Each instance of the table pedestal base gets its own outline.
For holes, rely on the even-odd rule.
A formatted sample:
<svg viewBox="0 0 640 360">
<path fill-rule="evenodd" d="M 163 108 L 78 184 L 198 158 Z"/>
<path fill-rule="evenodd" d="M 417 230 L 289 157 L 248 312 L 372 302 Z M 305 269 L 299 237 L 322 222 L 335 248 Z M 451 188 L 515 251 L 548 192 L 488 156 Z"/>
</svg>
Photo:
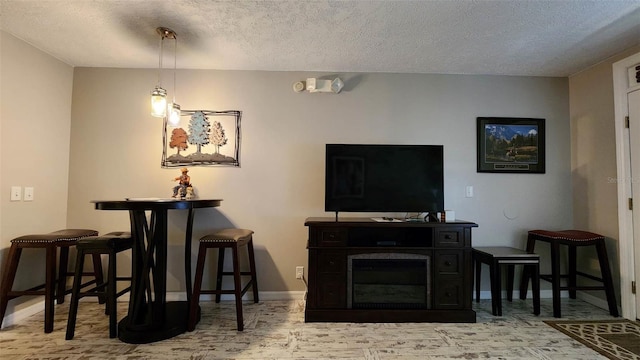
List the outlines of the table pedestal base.
<svg viewBox="0 0 640 360">
<path fill-rule="evenodd" d="M 123 318 L 118 325 L 118 338 L 124 342 L 134 344 L 141 344 L 150 343 L 171 338 L 187 331 L 188 315 L 188 302 L 183 301 L 177 302 L 167 302 L 165 307 L 164 322 L 151 326 L 143 328 L 139 326 L 132 325 L 128 316 Z M 200 319 L 200 309 L 198 306 L 197 317 L 197 323 Z"/>
</svg>

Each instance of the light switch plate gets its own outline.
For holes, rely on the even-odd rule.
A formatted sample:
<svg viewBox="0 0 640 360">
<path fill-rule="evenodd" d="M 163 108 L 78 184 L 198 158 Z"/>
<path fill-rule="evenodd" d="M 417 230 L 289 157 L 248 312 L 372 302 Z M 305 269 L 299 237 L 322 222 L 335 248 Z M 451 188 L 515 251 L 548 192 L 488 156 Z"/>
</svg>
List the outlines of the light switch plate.
<svg viewBox="0 0 640 360">
<path fill-rule="evenodd" d="M 25 187 L 24 190 L 24 195 L 23 200 L 26 201 L 33 201 L 34 199 L 34 188 L 32 187 Z"/>
<path fill-rule="evenodd" d="M 11 187 L 11 191 L 10 200 L 13 201 L 21 201 L 22 197 L 22 188 L 19 186 L 13 186 Z"/>
</svg>

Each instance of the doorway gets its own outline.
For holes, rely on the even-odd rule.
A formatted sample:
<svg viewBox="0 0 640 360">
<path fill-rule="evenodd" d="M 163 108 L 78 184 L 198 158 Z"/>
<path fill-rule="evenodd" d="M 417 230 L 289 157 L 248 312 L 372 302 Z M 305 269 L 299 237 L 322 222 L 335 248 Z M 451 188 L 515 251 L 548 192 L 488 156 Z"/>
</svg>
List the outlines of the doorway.
<svg viewBox="0 0 640 360">
<path fill-rule="evenodd" d="M 633 157 L 632 154 L 640 154 L 640 112 L 638 108 L 640 104 L 640 86 L 631 75 L 633 69 L 640 64 L 640 52 L 613 64 L 616 146 L 618 197 L 619 248 L 622 316 L 628 319 L 634 320 L 640 316 L 640 294 L 636 294 L 632 284 L 640 281 L 640 209 L 640 196 L 636 196 L 635 203 L 636 212 L 631 210 L 629 204 L 633 198 L 633 185 L 635 185 L 636 194 L 640 194 L 640 156 Z M 629 115 L 630 128 L 626 127 L 624 119 Z"/>
<path fill-rule="evenodd" d="M 627 97 L 628 102 L 629 120 L 629 140 L 630 146 L 631 176 L 630 183 L 632 196 L 637 199 L 635 206 L 640 206 L 640 196 L 634 196 L 640 193 L 640 90 L 636 90 L 629 93 Z M 640 278 L 640 210 L 632 211 L 634 254 L 635 281 L 637 282 Z M 640 317 L 640 296 L 636 293 L 636 318 Z"/>
</svg>

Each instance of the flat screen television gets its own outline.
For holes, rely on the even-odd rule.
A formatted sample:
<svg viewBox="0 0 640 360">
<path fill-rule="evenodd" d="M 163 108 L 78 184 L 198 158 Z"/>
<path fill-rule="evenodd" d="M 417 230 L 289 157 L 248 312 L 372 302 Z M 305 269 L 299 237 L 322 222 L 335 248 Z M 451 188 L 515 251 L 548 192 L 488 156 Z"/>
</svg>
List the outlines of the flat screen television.
<svg viewBox="0 0 640 360">
<path fill-rule="evenodd" d="M 443 145 L 382 145 L 360 144 L 326 144 L 325 181 L 325 211 L 342 212 L 431 212 L 444 211 Z"/>
</svg>

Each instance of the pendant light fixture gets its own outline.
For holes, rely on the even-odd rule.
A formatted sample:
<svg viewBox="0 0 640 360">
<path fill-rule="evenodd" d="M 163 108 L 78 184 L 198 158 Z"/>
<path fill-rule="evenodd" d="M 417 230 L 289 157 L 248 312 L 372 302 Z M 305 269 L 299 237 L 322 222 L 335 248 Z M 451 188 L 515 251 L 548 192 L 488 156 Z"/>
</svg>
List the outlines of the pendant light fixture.
<svg viewBox="0 0 640 360">
<path fill-rule="evenodd" d="M 177 59 L 177 37 L 174 31 L 173 33 L 174 45 L 174 58 L 173 81 L 173 100 L 168 109 L 169 111 L 169 116 L 168 121 L 170 125 L 175 126 L 179 125 L 180 119 L 180 109 L 181 111 L 180 105 L 176 103 L 175 97 L 176 91 L 176 81 Z"/>
<path fill-rule="evenodd" d="M 163 118 L 167 116 L 167 110 L 169 110 L 169 121 L 172 122 L 174 121 L 179 122 L 180 110 L 180 106 L 175 103 L 176 65 L 177 67 L 177 37 L 175 32 L 169 28 L 159 27 L 155 30 L 161 36 L 160 43 L 159 66 L 158 71 L 158 82 L 151 94 L 151 104 L 152 110 L 151 115 L 155 117 L 161 117 Z M 173 78 L 174 82 L 173 93 L 173 103 L 167 106 L 167 91 L 162 86 L 162 76 L 164 48 L 164 41 L 166 38 L 174 40 L 174 61 Z"/>
</svg>

